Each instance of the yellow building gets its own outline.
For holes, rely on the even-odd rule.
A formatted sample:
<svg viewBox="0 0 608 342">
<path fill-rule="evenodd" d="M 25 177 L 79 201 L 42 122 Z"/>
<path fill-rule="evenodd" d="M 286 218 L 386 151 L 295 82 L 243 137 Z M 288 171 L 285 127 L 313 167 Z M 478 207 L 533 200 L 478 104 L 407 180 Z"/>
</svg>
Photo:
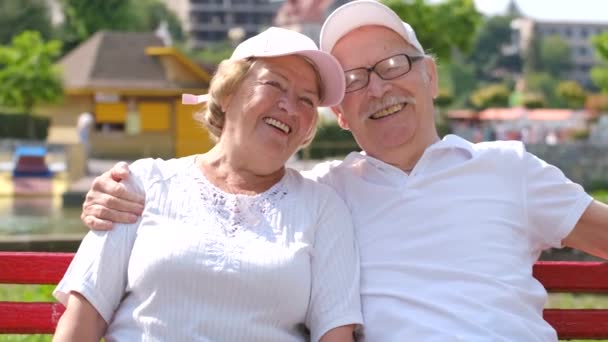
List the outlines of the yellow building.
<svg viewBox="0 0 608 342">
<path fill-rule="evenodd" d="M 181 105 L 181 93 L 203 94 L 207 92 L 210 79 L 210 74 L 174 48 L 164 46 L 162 40 L 152 33 L 98 32 L 60 60 L 66 96 L 61 104 L 42 108 L 41 113 L 52 117 L 48 143 L 70 143 L 77 139 L 77 117 L 84 112 L 91 112 L 96 120 L 91 136 L 91 156 L 104 158 L 133 159 L 144 157 L 157 157 L 168 158 L 207 151 L 213 145 L 206 131 L 191 116 L 201 107 Z"/>
</svg>

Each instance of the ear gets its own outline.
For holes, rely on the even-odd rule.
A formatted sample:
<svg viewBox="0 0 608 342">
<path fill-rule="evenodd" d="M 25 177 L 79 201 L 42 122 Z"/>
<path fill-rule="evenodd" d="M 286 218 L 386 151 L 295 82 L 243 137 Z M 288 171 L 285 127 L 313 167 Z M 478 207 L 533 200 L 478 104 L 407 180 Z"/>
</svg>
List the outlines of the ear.
<svg viewBox="0 0 608 342">
<path fill-rule="evenodd" d="M 349 130 L 349 128 L 346 120 L 345 119 L 344 113 L 340 105 L 336 105 L 338 106 L 332 106 L 331 109 L 337 119 L 337 121 L 340 127 L 345 130 Z"/>
<path fill-rule="evenodd" d="M 220 99 L 219 103 L 221 107 L 222 112 L 226 113 L 231 102 L 232 98 L 232 94 L 230 94 Z"/>
<path fill-rule="evenodd" d="M 432 97 L 435 98 L 439 95 L 439 90 L 437 72 L 437 68 L 435 63 L 433 59 L 428 56 L 425 60 L 425 67 L 423 71 L 423 79 L 425 83 L 429 88 L 431 92 Z"/>
</svg>

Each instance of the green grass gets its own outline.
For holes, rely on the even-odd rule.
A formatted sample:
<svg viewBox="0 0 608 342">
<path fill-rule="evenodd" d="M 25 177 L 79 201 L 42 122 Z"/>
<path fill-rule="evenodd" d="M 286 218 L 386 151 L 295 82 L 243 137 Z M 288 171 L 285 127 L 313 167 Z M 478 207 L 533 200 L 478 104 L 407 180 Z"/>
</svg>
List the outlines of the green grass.
<svg viewBox="0 0 608 342">
<path fill-rule="evenodd" d="M 608 190 L 599 190 L 592 192 L 591 195 L 597 200 L 608 204 Z"/>
<path fill-rule="evenodd" d="M 54 285 L 0 285 L 0 301 L 34 301 L 51 302 L 55 300 L 52 296 L 52 292 L 55 287 Z M 587 309 L 608 308 L 608 295 L 572 294 L 550 294 L 547 308 L 580 308 Z M 51 335 L 0 335 L 0 341 L 21 341 L 34 342 L 51 341 Z M 583 341 L 581 340 L 573 340 L 570 342 Z"/>
</svg>

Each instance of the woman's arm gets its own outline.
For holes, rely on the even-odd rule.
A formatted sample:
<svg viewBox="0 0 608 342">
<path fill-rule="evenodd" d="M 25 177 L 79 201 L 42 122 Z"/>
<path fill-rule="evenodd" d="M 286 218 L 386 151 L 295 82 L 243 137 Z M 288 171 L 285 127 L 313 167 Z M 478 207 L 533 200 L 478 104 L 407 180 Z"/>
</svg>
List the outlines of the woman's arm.
<svg viewBox="0 0 608 342">
<path fill-rule="evenodd" d="M 320 342 L 350 342 L 354 341 L 354 325 L 344 325 L 346 326 L 341 326 L 330 330 L 326 333 L 320 338 Z"/>
<path fill-rule="evenodd" d="M 107 327 L 107 323 L 91 304 L 83 296 L 76 292 L 71 292 L 68 299 L 66 310 L 60 319 L 57 326 L 53 340 L 58 342 L 67 341 L 92 341 L 99 342 Z"/>
<path fill-rule="evenodd" d="M 311 333 L 311 341 L 353 341 L 353 329 L 363 324 L 360 297 L 360 282 L 359 257 L 350 212 L 344 203 L 332 189 L 320 188 L 318 206 L 319 214 L 314 239 L 314 252 L 311 258 L 311 295 L 306 319 L 306 323 Z"/>
</svg>

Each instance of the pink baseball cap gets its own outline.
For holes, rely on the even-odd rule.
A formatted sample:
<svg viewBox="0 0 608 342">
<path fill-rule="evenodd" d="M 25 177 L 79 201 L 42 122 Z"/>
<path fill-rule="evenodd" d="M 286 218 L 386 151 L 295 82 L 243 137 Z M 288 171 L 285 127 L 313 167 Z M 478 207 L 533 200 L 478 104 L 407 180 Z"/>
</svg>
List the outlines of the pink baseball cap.
<svg viewBox="0 0 608 342">
<path fill-rule="evenodd" d="M 317 46 L 313 40 L 302 34 L 291 30 L 276 27 L 272 27 L 240 43 L 236 48 L 229 60 L 236 60 L 245 59 L 251 57 L 276 57 L 292 55 L 297 55 L 305 57 L 311 61 L 315 66 L 319 74 L 324 92 L 324 96 L 320 102 L 319 106 L 331 106 L 339 104 L 344 96 L 345 86 L 345 81 L 342 69 L 338 61 L 328 53 L 319 50 Z M 200 95 L 182 94 L 182 103 L 187 104 L 199 104 L 208 100 L 208 94 Z"/>
<path fill-rule="evenodd" d="M 360 27 L 374 25 L 386 27 L 394 31 L 403 37 L 403 39 L 417 49 L 420 53 L 424 54 L 424 50 L 419 42 L 413 29 L 408 23 L 402 21 L 400 17 L 391 9 L 385 5 L 377 1 L 371 0 L 357 0 L 344 4 L 331 13 L 323 24 L 320 35 L 320 45 L 321 51 L 331 52 L 337 42 L 344 36 L 351 31 Z"/>
</svg>

